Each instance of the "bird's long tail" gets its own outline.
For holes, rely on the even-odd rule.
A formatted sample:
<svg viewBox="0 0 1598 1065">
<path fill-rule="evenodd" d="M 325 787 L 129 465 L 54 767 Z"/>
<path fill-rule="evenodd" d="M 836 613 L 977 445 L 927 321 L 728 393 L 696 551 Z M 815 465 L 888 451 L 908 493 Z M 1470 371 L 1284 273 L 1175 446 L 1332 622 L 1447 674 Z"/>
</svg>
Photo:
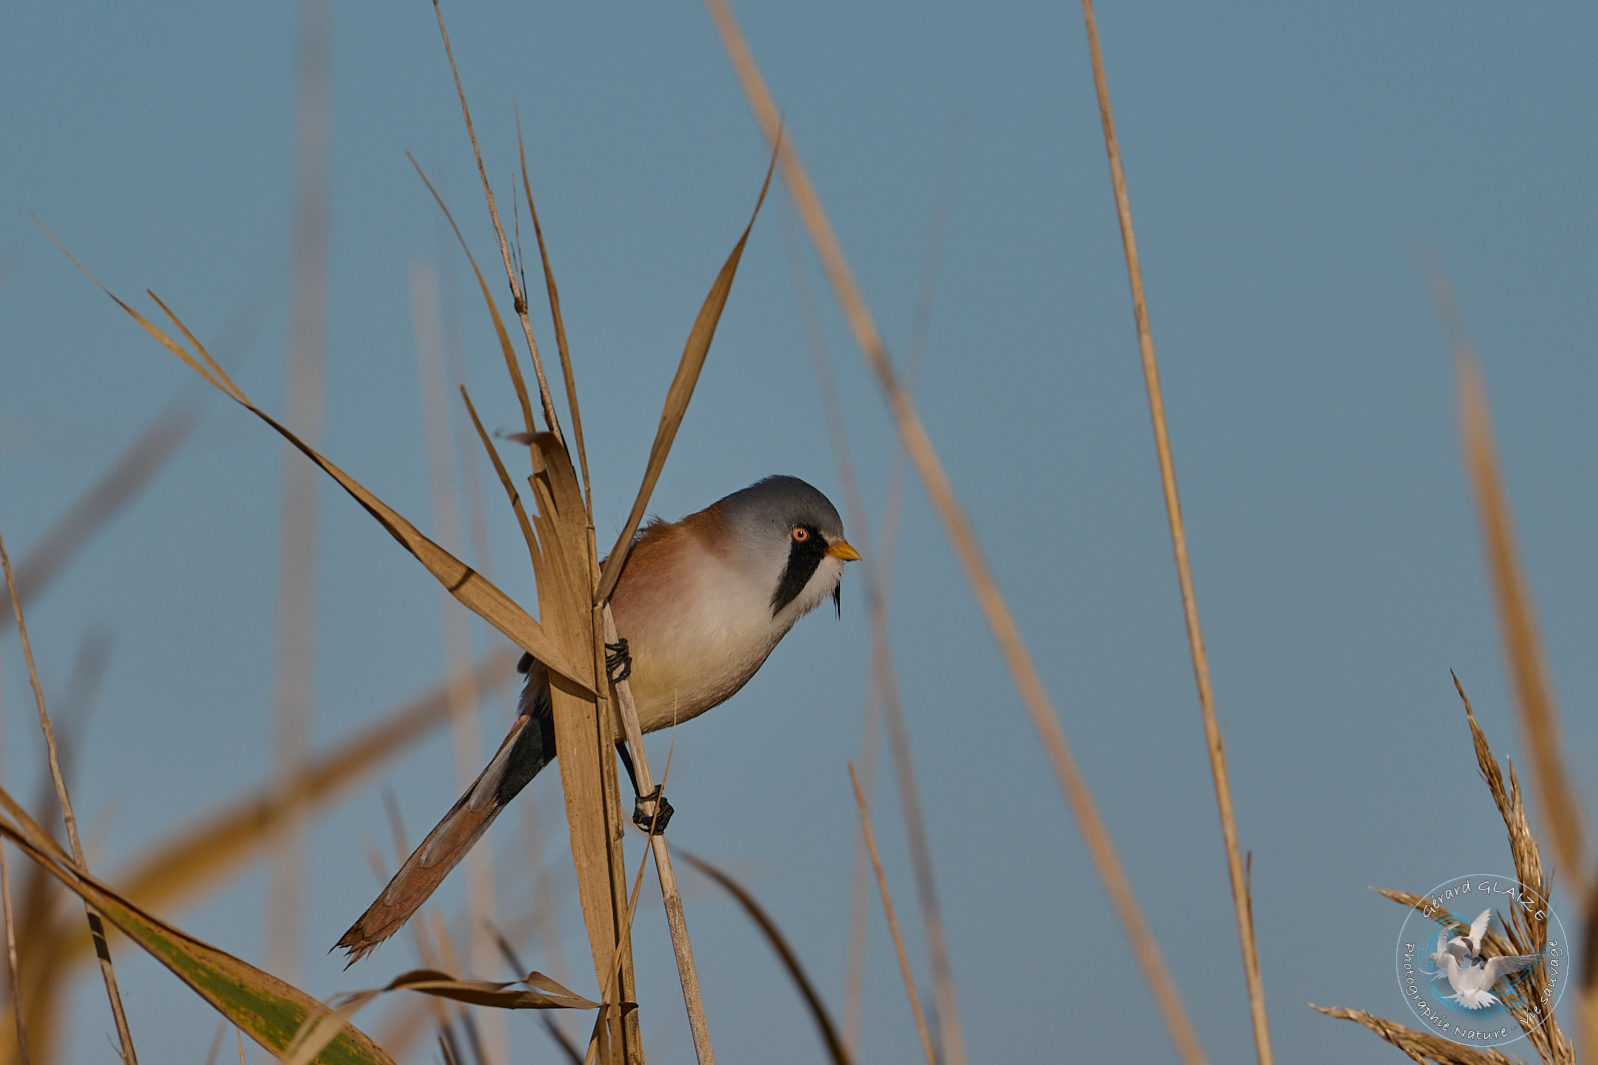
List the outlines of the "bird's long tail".
<svg viewBox="0 0 1598 1065">
<path fill-rule="evenodd" d="M 348 951 L 349 963 L 357 961 L 398 930 L 428 898 L 488 828 L 500 812 L 555 755 L 553 731 L 546 686 L 540 699 L 523 698 L 523 710 L 490 763 L 399 869 L 384 890 L 336 944 Z"/>
</svg>

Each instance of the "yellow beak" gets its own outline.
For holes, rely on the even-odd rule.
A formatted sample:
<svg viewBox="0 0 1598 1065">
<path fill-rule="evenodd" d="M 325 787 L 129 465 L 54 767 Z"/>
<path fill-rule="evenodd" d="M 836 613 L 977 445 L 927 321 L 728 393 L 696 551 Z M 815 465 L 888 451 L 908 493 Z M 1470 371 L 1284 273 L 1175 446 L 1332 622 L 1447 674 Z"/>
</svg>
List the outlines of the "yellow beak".
<svg viewBox="0 0 1598 1065">
<path fill-rule="evenodd" d="M 845 540 L 839 539 L 829 543 L 825 555 L 847 561 L 854 561 L 862 559 L 860 553 Z"/>
</svg>

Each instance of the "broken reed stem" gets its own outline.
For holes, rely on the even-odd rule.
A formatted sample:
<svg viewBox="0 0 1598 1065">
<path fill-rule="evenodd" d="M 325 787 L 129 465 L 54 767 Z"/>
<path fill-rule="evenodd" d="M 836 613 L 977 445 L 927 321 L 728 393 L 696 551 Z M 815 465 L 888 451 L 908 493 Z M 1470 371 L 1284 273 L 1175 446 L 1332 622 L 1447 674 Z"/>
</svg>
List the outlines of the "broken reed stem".
<svg viewBox="0 0 1598 1065">
<path fill-rule="evenodd" d="M 651 832 L 649 836 L 661 889 L 663 901 L 697 1060 L 702 1065 L 714 1065 L 714 1057 L 682 901 L 675 878 L 668 847 L 663 833 Z M 627 680 L 620 680 L 614 684 L 618 709 L 632 755 L 641 795 L 648 796 L 655 788 L 643 742 L 635 706 Z M 615 644 L 619 638 L 610 606 L 607 601 L 602 607 L 604 638 L 606 643 Z"/>
<path fill-rule="evenodd" d="M 1227 858 L 1235 914 L 1243 960 L 1258 1060 L 1264 1065 L 1273 1061 L 1264 993 L 1251 914 L 1248 880 L 1239 844 L 1223 742 L 1214 707 L 1213 693 L 1190 565 L 1154 345 L 1141 274 L 1122 159 L 1118 147 L 1103 58 L 1092 0 L 1082 0 L 1095 86 L 1126 261 L 1138 339 L 1190 649 Z"/>
<path fill-rule="evenodd" d="M 852 761 L 848 766 L 850 777 L 860 816 L 863 836 L 872 862 L 891 935 L 894 942 L 909 1000 L 915 1019 L 928 1065 L 939 1065 L 924 1014 L 920 1006 L 918 993 L 893 905 L 871 824 L 867 805 Z"/>
<path fill-rule="evenodd" d="M 1073 754 L 1013 616 L 994 579 L 923 424 L 888 359 L 882 338 L 857 286 L 840 245 L 789 135 L 779 141 L 780 115 L 725 0 L 705 0 L 757 120 L 778 152 L 783 174 L 864 358 L 877 378 L 900 433 L 1014 679 L 1028 713 L 1153 996 L 1180 1056 L 1189 1065 L 1197 1065 L 1205 1060 L 1186 1012 Z"/>
<path fill-rule="evenodd" d="M 58 749 L 34 662 L 19 595 L 3 536 L 0 536 L 0 565 L 3 569 L 14 617 L 47 750 L 48 762 L 65 824 L 76 868 L 87 876 L 88 868 L 79 837 L 76 819 L 61 769 Z M 123 1062 L 127 1065 L 137 1065 L 136 1053 L 123 1007 L 101 916 L 97 910 L 85 900 L 84 907 L 91 936 L 99 960 L 106 991 L 117 1029 Z M 8 913 L 8 940 L 11 927 Z"/>
</svg>

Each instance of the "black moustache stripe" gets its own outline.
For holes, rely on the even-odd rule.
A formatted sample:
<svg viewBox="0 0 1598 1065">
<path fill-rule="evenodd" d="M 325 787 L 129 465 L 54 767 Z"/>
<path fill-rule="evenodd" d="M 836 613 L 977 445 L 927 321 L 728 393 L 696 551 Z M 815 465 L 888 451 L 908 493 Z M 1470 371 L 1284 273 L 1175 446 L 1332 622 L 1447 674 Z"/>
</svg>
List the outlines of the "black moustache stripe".
<svg viewBox="0 0 1598 1065">
<path fill-rule="evenodd" d="M 802 541 L 791 541 L 790 554 L 777 588 L 772 597 L 773 617 L 797 597 L 817 570 L 828 549 L 828 544 L 820 534 L 810 528 L 809 535 Z"/>
</svg>

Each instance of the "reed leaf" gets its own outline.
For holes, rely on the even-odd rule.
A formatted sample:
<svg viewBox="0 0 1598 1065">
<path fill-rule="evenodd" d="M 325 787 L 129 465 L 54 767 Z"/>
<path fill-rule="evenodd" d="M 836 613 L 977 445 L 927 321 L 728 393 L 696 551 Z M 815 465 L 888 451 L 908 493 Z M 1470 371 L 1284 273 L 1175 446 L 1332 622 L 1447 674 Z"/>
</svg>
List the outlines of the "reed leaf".
<svg viewBox="0 0 1598 1065">
<path fill-rule="evenodd" d="M 0 804 L 14 821 L 0 816 L 0 833 L 160 962 L 238 1028 L 274 1054 L 281 1054 L 305 1021 L 323 1011 L 320 1003 L 303 991 L 160 920 L 99 881 L 75 869 L 69 856 L 0 788 Z M 392 1065 L 392 1059 L 364 1034 L 349 1024 L 341 1024 L 316 1060 L 327 1065 Z"/>
</svg>

